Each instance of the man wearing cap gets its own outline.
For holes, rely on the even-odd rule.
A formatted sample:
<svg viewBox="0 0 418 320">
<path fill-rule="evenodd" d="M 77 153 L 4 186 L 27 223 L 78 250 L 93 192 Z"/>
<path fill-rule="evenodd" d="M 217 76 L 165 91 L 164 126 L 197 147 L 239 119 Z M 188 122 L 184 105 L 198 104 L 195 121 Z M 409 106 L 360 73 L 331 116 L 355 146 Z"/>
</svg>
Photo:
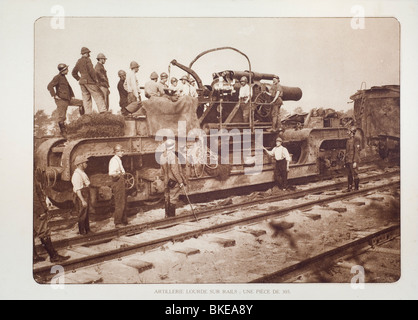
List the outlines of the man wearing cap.
<svg viewBox="0 0 418 320">
<path fill-rule="evenodd" d="M 185 75 L 180 78 L 181 82 L 180 87 L 180 96 L 183 96 L 190 95 L 190 88 L 189 79 L 187 75 Z"/>
<path fill-rule="evenodd" d="M 80 235 L 84 235 L 91 232 L 89 222 L 89 191 L 90 181 L 85 171 L 87 167 L 88 157 L 80 155 L 75 158 L 74 164 L 76 167 L 71 180 L 73 186 L 73 190 L 75 194 L 75 207 L 78 213 L 78 223 L 79 231 Z"/>
<path fill-rule="evenodd" d="M 118 75 L 120 79 L 117 86 L 120 98 L 119 103 L 121 110 L 121 114 L 125 116 L 129 114 L 129 112 L 125 109 L 128 105 L 128 93 L 125 89 L 124 87 L 124 83 L 126 79 L 126 72 L 123 70 L 118 70 Z"/>
<path fill-rule="evenodd" d="M 359 185 L 358 166 L 360 159 L 360 145 L 355 136 L 357 130 L 355 127 L 351 127 L 347 132 L 348 138 L 346 144 L 345 160 L 345 164 L 347 171 L 347 180 L 348 184 L 346 192 L 351 192 L 353 187 L 353 181 L 355 190 L 359 190 Z"/>
<path fill-rule="evenodd" d="M 277 132 L 280 127 L 281 127 L 280 114 L 280 109 L 283 103 L 282 99 L 283 93 L 283 89 L 281 85 L 280 86 L 280 81 L 279 77 L 275 75 L 273 78 L 273 83 L 270 89 L 270 90 L 271 91 L 266 93 L 273 97 L 273 99 L 271 103 L 272 107 L 271 115 L 272 117 L 272 126 L 273 127 L 266 131 L 273 132 Z"/>
<path fill-rule="evenodd" d="M 127 225 L 128 223 L 126 210 L 126 192 L 124 174 L 125 176 L 125 170 L 122 163 L 122 158 L 124 154 L 123 148 L 120 144 L 114 145 L 114 151 L 115 155 L 111 159 L 109 163 L 109 175 L 112 179 L 112 188 L 115 202 L 114 221 L 115 227 L 119 227 L 121 225 Z"/>
<path fill-rule="evenodd" d="M 164 72 L 160 74 L 160 83 L 162 87 L 163 88 L 168 89 L 168 83 L 167 85 L 168 78 L 168 74 Z"/>
<path fill-rule="evenodd" d="M 79 82 L 82 93 L 84 107 L 86 114 L 90 114 L 93 112 L 92 105 L 92 98 L 95 100 L 98 110 L 101 114 L 107 111 L 105 102 L 104 97 L 102 92 L 98 86 L 97 76 L 90 57 L 90 52 L 91 52 L 88 48 L 84 47 L 81 50 L 82 57 L 78 60 L 72 72 L 72 76 Z"/>
<path fill-rule="evenodd" d="M 141 100 L 140 91 L 140 87 L 139 82 L 137 78 L 137 74 L 139 70 L 140 65 L 135 61 L 130 62 L 130 70 L 126 76 L 126 79 L 124 85 L 125 90 L 128 92 L 128 105 L 134 102 L 140 102 Z"/>
<path fill-rule="evenodd" d="M 66 77 L 68 73 L 68 65 L 61 63 L 58 66 L 59 74 L 54 77 L 48 85 L 47 88 L 51 95 L 54 99 L 57 107 L 58 117 L 58 123 L 61 134 L 66 138 L 66 132 L 65 123 L 68 106 L 78 106 L 79 108 L 80 115 L 83 115 L 84 113 L 83 101 L 78 99 L 74 99 L 74 93 Z"/>
<path fill-rule="evenodd" d="M 179 160 L 175 152 L 175 141 L 169 138 L 165 143 L 165 148 L 164 152 L 160 155 L 160 165 L 161 165 L 164 178 L 165 190 L 165 211 L 166 217 L 171 217 L 175 216 L 176 206 L 179 201 L 179 197 L 182 190 L 186 184 L 186 179 L 184 178 Z"/>
<path fill-rule="evenodd" d="M 145 97 L 149 99 L 156 97 L 161 97 L 164 93 L 163 86 L 159 83 L 158 82 L 158 75 L 156 72 L 152 72 L 150 76 L 150 80 L 149 81 L 145 83 L 144 87 Z"/>
<path fill-rule="evenodd" d="M 251 113 L 250 106 L 250 102 L 249 104 L 250 99 L 251 89 L 248 83 L 248 80 L 246 76 L 242 76 L 244 77 L 241 77 L 240 82 L 241 86 L 239 92 L 239 97 L 240 105 L 243 115 L 243 122 L 245 123 L 249 123 L 250 119 L 250 111 Z"/>
<path fill-rule="evenodd" d="M 290 155 L 287 149 L 282 145 L 282 141 L 283 141 L 281 137 L 276 137 L 276 145 L 270 152 L 265 148 L 263 148 L 266 153 L 272 157 L 274 157 L 275 162 L 274 175 L 275 182 L 278 184 L 279 189 L 285 190 L 288 188 L 288 184 L 287 179 L 290 168 L 290 159 L 291 161 Z"/>
<path fill-rule="evenodd" d="M 95 71 L 97 76 L 98 85 L 103 94 L 107 111 L 109 110 L 109 98 L 110 92 L 109 87 L 110 87 L 106 69 L 105 70 L 104 63 L 105 65 L 107 59 L 105 55 L 103 53 L 99 53 L 96 58 L 98 62 L 97 63 L 95 67 Z"/>
</svg>

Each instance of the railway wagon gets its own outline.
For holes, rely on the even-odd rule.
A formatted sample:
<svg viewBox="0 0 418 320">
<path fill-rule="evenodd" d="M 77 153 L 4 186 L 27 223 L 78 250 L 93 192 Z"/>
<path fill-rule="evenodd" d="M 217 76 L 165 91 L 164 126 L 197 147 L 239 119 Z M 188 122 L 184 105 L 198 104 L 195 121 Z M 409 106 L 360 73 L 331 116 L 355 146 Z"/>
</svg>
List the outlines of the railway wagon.
<svg viewBox="0 0 418 320">
<path fill-rule="evenodd" d="M 354 115 L 357 124 L 363 131 L 367 145 L 378 149 L 378 153 L 382 159 L 388 158 L 389 154 L 399 155 L 400 149 L 400 85 L 386 85 L 382 86 L 374 86 L 369 89 L 361 89 L 349 98 L 354 101 Z"/>
<path fill-rule="evenodd" d="M 164 138 L 174 138 L 177 142 L 177 150 L 188 184 L 187 188 L 189 195 L 209 193 L 274 182 L 273 161 L 261 148 L 274 146 L 276 137 L 280 134 L 292 157 L 289 175 L 289 180 L 323 174 L 343 168 L 347 130 L 338 118 L 318 116 L 313 112 L 299 115 L 297 121 L 291 124 L 283 122 L 285 132 L 279 133 L 266 131 L 271 127 L 271 99 L 268 93 L 273 75 L 253 72 L 250 63 L 248 71 L 235 71 L 227 70 L 213 73 L 213 82 L 209 85 L 203 85 L 199 77 L 191 68 L 180 64 L 173 60 L 171 64 L 181 68 L 197 80 L 199 97 L 195 98 L 188 96 L 172 99 L 171 95 L 144 100 L 140 109 L 124 119 L 123 134 L 116 136 L 101 136 L 75 139 L 51 138 L 42 143 L 36 150 L 35 158 L 37 177 L 41 176 L 45 191 L 52 203 L 59 207 L 71 206 L 73 197 L 71 177 L 75 169 L 74 160 L 78 155 L 87 155 L 90 162 L 86 171 L 91 181 L 91 200 L 93 209 L 111 206 L 113 197 L 107 172 L 109 160 L 113 155 L 113 146 L 120 143 L 126 152 L 122 159 L 126 174 L 125 179 L 129 201 L 159 202 L 163 199 L 164 188 L 162 172 L 158 160 L 164 146 Z M 252 111 L 249 123 L 242 122 L 242 113 L 237 95 L 238 85 L 237 80 L 244 75 L 248 76 L 253 92 L 250 102 Z M 299 100 L 302 95 L 301 89 L 293 87 L 283 87 L 283 100 Z M 362 139 L 362 130 L 357 133 Z"/>
</svg>

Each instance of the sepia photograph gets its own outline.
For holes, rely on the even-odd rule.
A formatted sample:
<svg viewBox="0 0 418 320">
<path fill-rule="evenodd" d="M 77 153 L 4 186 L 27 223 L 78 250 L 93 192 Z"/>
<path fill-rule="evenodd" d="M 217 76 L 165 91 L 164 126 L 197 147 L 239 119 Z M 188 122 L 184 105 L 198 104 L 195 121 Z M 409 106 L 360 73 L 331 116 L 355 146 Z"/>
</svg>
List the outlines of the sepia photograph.
<svg viewBox="0 0 418 320">
<path fill-rule="evenodd" d="M 348 2 L 335 14 L 299 15 L 246 14 L 219 16 L 120 13 L 93 14 L 70 9 L 66 2 L 53 4 L 31 21 L 32 70 L 27 70 L 32 87 L 32 106 L 26 106 L 25 139 L 29 138 L 30 155 L 25 155 L 25 190 L 31 212 L 26 212 L 19 219 L 31 233 L 21 240 L 27 250 L 25 271 L 32 282 L 30 286 L 48 295 L 46 288 L 51 287 L 57 292 L 113 287 L 136 292 L 145 299 L 291 299 L 295 297 L 314 297 L 315 293 L 302 292 L 305 285 L 324 285 L 324 297 L 332 298 L 334 290 L 355 295 L 374 285 L 395 286 L 404 285 L 405 255 L 412 240 L 404 237 L 416 223 L 404 217 L 416 213 L 416 205 L 409 209 L 402 203 L 405 188 L 401 188 L 401 166 L 405 169 L 401 144 L 408 137 L 400 114 L 413 106 L 403 97 L 404 41 L 402 20 L 393 15 L 371 13 L 369 6 Z M 183 308 L 173 305 L 164 314 L 185 314 Z M 251 314 L 251 305 L 241 311 Z M 239 313 L 239 305 L 230 310 Z M 214 312 L 226 313 L 223 307 Z"/>
<path fill-rule="evenodd" d="M 353 267 L 369 282 L 396 282 L 400 277 L 400 94 L 399 67 L 400 37 L 398 20 L 391 18 L 87 18 L 65 18 L 65 29 L 59 29 L 59 18 L 40 18 L 35 22 L 34 201 L 35 209 L 34 277 L 40 284 L 51 281 L 51 267 L 59 263 L 67 273 L 64 283 L 236 283 L 259 282 L 351 282 Z M 138 31 L 134 41 L 120 36 L 128 28 Z M 52 41 L 59 50 L 49 50 Z"/>
</svg>

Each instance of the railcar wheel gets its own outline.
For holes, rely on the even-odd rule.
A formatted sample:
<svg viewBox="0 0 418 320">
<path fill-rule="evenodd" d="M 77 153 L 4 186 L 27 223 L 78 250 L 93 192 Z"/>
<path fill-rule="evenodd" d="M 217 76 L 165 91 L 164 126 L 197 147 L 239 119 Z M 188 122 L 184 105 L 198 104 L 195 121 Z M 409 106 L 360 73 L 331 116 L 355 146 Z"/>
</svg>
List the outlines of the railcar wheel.
<svg viewBox="0 0 418 320">
<path fill-rule="evenodd" d="M 130 190 L 134 187 L 135 183 L 135 177 L 130 173 L 125 173 L 124 177 L 125 181 L 125 186 L 126 190 Z"/>
<path fill-rule="evenodd" d="M 345 157 L 345 152 L 342 150 L 340 150 L 337 156 L 337 157 L 340 161 L 344 161 Z"/>
<path fill-rule="evenodd" d="M 271 103 L 271 98 L 266 92 L 262 92 L 257 95 L 257 96 L 254 101 L 256 113 L 263 118 L 268 118 L 271 114 L 272 107 L 270 103 Z"/>
</svg>

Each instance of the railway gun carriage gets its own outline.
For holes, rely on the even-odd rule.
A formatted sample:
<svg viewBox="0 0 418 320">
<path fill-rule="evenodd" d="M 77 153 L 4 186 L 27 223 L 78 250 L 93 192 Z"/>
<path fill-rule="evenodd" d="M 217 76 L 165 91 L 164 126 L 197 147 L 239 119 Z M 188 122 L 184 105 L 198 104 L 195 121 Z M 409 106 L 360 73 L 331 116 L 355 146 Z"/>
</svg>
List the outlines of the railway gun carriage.
<svg viewBox="0 0 418 320">
<path fill-rule="evenodd" d="M 183 172 L 188 182 L 188 195 L 201 194 L 270 183 L 274 181 L 272 158 L 262 151 L 262 147 L 272 148 L 279 133 L 266 131 L 271 127 L 271 96 L 267 95 L 274 75 L 251 71 L 251 63 L 248 71 L 238 71 L 226 70 L 213 73 L 213 82 L 205 86 L 191 66 L 187 67 L 174 60 L 169 65 L 179 67 L 195 79 L 198 85 L 198 98 L 187 96 L 174 99 L 169 95 L 142 101 L 142 107 L 131 115 L 123 119 L 123 132 L 116 136 L 99 136 L 73 139 L 51 138 L 42 143 L 35 152 L 36 171 L 52 204 L 62 208 L 72 205 L 73 196 L 71 178 L 75 169 L 74 160 L 79 155 L 88 155 L 89 163 L 86 170 L 91 182 L 91 200 L 93 209 L 112 206 L 113 198 L 110 179 L 107 173 L 109 160 L 113 155 L 113 146 L 121 144 L 126 152 L 122 160 L 127 173 L 125 181 L 128 193 L 128 201 L 158 202 L 164 198 L 164 186 L 161 167 L 157 160 L 164 149 L 164 137 L 176 138 L 177 152 L 182 163 Z M 290 180 L 329 173 L 344 168 L 345 145 L 347 138 L 347 129 L 336 113 L 318 114 L 315 109 L 307 113 L 293 115 L 282 120 L 283 131 L 282 138 L 292 157 L 289 175 Z M 239 84 L 236 80 L 246 75 L 253 90 L 250 103 L 252 111 L 249 123 L 244 123 L 238 97 Z M 298 101 L 303 96 L 300 88 L 283 86 L 283 101 Z M 364 141 L 361 128 L 356 132 L 359 140 Z"/>
</svg>

